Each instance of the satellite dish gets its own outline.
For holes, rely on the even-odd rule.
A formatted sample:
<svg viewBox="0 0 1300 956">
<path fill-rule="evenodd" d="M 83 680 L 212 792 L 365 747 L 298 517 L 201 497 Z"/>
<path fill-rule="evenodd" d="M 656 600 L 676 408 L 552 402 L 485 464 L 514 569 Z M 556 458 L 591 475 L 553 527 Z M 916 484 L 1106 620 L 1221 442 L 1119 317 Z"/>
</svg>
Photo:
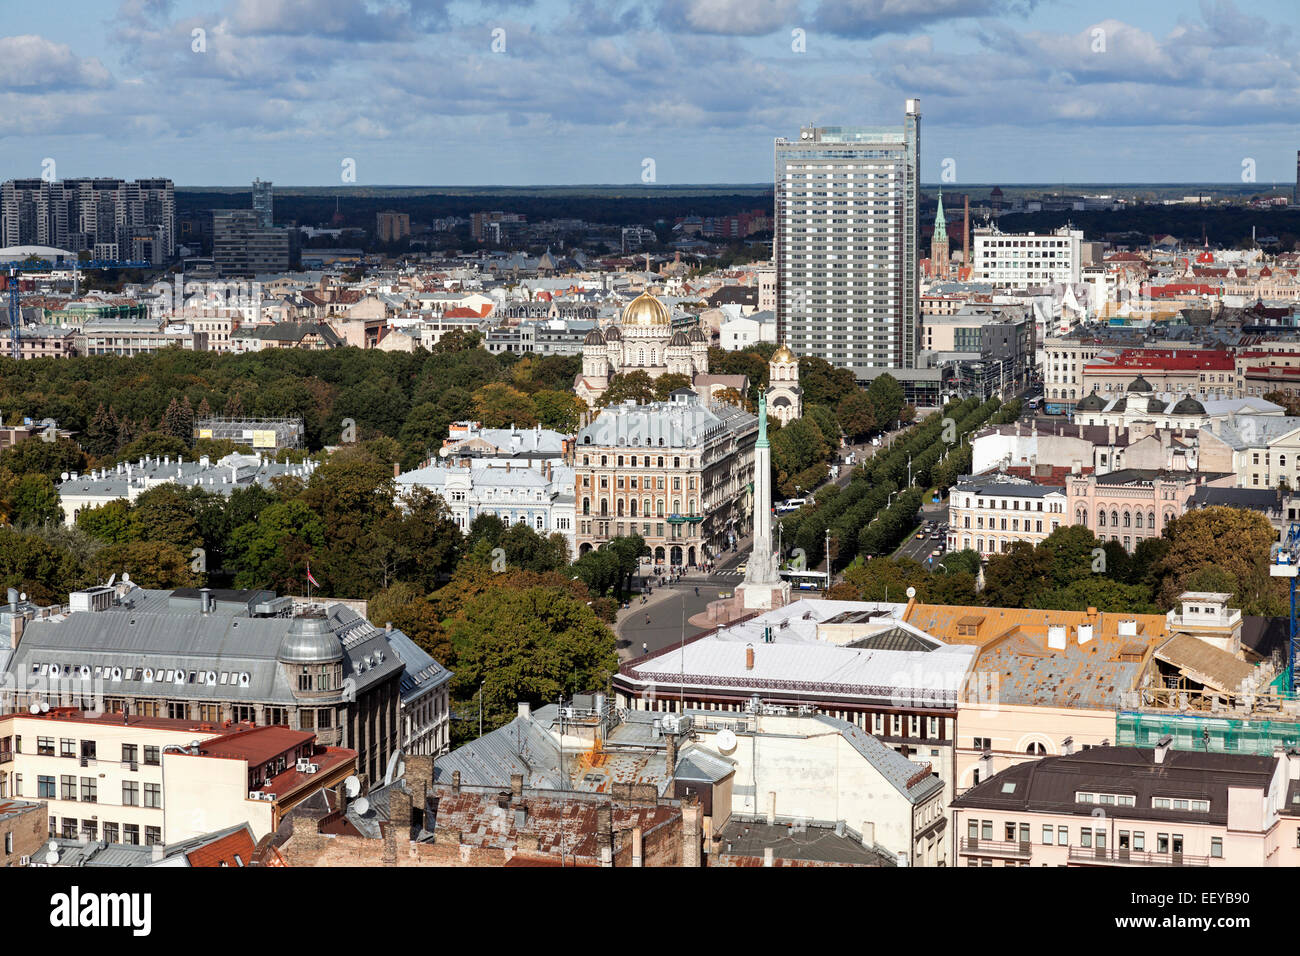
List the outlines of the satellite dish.
<svg viewBox="0 0 1300 956">
<path fill-rule="evenodd" d="M 388 785 L 404 776 L 404 765 L 401 761 L 402 754 L 400 750 L 395 750 L 391 756 L 387 764 L 384 780 L 384 784 Z"/>
<path fill-rule="evenodd" d="M 358 796 L 360 792 L 360 779 L 355 775 L 351 775 L 344 781 L 345 791 L 349 798 L 354 798 Z"/>
<path fill-rule="evenodd" d="M 367 798 L 361 796 L 354 804 L 354 808 L 357 814 L 364 815 L 369 811 L 369 802 Z"/>
<path fill-rule="evenodd" d="M 124 583 L 130 583 L 130 578 L 129 573 L 123 572 L 122 579 Z"/>
<path fill-rule="evenodd" d="M 40 709 L 42 713 L 46 713 L 49 711 L 50 707 L 49 703 L 46 701 L 41 701 L 40 705 Z"/>
<path fill-rule="evenodd" d="M 110 588 L 113 586 L 116 579 L 116 572 L 110 576 L 110 578 L 105 586 Z"/>
<path fill-rule="evenodd" d="M 734 732 L 729 729 L 723 729 L 717 735 L 715 739 L 715 743 L 719 751 L 726 753 L 732 752 L 737 747 L 737 738 Z"/>
<path fill-rule="evenodd" d="M 60 474 L 61 481 L 65 482 L 69 480 L 70 476 L 68 472 L 65 471 Z"/>
<path fill-rule="evenodd" d="M 29 712 L 34 715 L 40 713 L 40 706 L 36 703 L 32 703 L 29 707 Z"/>
<path fill-rule="evenodd" d="M 52 849 L 45 855 L 45 860 L 46 864 L 51 866 L 56 865 L 59 861 L 59 855 L 56 850 Z"/>
<path fill-rule="evenodd" d="M 913 599 L 916 595 L 916 591 L 915 587 L 908 586 L 906 594 L 909 599 Z"/>
</svg>

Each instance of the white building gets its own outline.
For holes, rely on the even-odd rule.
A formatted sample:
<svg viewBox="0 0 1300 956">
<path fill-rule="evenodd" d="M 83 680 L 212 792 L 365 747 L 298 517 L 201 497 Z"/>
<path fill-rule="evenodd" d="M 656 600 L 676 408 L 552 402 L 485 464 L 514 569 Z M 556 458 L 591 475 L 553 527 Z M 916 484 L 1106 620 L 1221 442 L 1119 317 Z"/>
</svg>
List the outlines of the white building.
<svg viewBox="0 0 1300 956">
<path fill-rule="evenodd" d="M 748 316 L 732 318 L 722 322 L 719 328 L 721 348 L 726 351 L 736 351 L 763 342 L 777 342 L 777 329 L 775 312 L 760 311 Z"/>
<path fill-rule="evenodd" d="M 983 555 L 1005 552 L 1018 540 L 1036 546 L 1066 521 L 1066 496 L 1064 488 L 1003 479 L 970 481 L 954 486 L 950 497 L 948 545 L 951 550 L 973 549 Z"/>
<path fill-rule="evenodd" d="M 571 557 L 575 555 L 575 476 L 573 467 L 549 461 L 530 467 L 499 459 L 462 459 L 456 462 L 428 466 L 401 474 L 396 478 L 399 494 L 418 487 L 427 489 L 443 498 L 461 529 L 467 531 L 474 519 L 483 514 L 495 515 L 507 524 L 524 523 L 541 535 L 562 534 L 567 542 Z"/>
<path fill-rule="evenodd" d="M 67 473 L 57 486 L 65 523 L 71 527 L 80 511 L 101 506 L 118 499 L 134 502 L 145 491 L 163 484 L 175 484 L 229 496 L 236 489 L 256 485 L 269 486 L 275 477 L 296 476 L 307 480 L 318 464 L 311 458 L 299 464 L 277 462 L 259 455 L 233 453 L 213 462 L 205 455 L 196 460 L 187 460 L 182 456 L 144 457 L 135 462 L 120 463 L 113 469 L 97 469 L 83 474 Z"/>
<path fill-rule="evenodd" d="M 972 230 L 973 257 L 972 281 L 990 283 L 996 287 L 1021 289 L 1058 283 L 1074 284 L 1080 281 L 1082 231 L 1062 227 L 1049 234 L 1004 234 L 994 226 Z"/>
</svg>

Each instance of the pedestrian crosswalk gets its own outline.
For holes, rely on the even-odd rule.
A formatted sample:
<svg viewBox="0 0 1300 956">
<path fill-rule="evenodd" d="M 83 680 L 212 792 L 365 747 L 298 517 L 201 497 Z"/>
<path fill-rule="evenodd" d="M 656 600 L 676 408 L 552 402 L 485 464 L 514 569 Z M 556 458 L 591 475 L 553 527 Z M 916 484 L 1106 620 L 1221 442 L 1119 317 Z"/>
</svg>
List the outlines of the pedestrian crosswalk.
<svg viewBox="0 0 1300 956">
<path fill-rule="evenodd" d="M 725 577 L 743 577 L 744 572 L 743 572 L 738 569 L 730 569 L 713 572 L 712 576 Z"/>
</svg>

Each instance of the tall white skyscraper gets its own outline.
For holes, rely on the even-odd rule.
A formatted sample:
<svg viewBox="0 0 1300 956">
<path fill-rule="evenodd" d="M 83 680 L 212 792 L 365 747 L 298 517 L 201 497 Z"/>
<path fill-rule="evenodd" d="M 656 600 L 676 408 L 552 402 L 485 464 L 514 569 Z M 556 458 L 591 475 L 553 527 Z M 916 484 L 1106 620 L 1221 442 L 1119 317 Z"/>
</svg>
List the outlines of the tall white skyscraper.
<svg viewBox="0 0 1300 956">
<path fill-rule="evenodd" d="M 834 365 L 858 370 L 914 367 L 919 338 L 918 253 L 917 208 L 919 177 L 919 99 L 908 99 L 900 128 L 812 127 L 802 129 L 797 140 L 775 140 L 775 239 L 778 339 L 799 354 L 820 357 Z"/>
</svg>

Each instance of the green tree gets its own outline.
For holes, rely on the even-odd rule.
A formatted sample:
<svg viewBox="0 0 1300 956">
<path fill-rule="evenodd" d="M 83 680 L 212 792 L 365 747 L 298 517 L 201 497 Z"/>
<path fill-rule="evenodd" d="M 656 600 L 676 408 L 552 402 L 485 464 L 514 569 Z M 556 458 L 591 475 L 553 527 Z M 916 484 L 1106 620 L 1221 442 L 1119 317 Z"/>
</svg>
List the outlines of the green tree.
<svg viewBox="0 0 1300 956">
<path fill-rule="evenodd" d="M 523 589 L 508 588 L 481 595 L 468 603 L 447 625 L 456 660 L 455 694 L 467 705 L 482 686 L 485 730 L 505 724 L 514 715 L 517 703 L 524 700 L 536 706 L 570 693 L 605 687 L 617 664 L 614 634 L 585 603 L 560 590 L 540 586 Z"/>
<path fill-rule="evenodd" d="M 617 374 L 612 377 L 608 387 L 596 402 L 598 406 L 603 407 L 622 404 L 630 399 L 640 404 L 652 402 L 655 396 L 653 379 L 643 370 L 637 369 L 630 372 Z"/>
<path fill-rule="evenodd" d="M 324 522 L 301 500 L 275 502 L 262 509 L 257 519 L 234 530 L 229 543 L 229 564 L 235 572 L 234 585 L 241 588 L 268 588 L 284 593 L 297 593 L 304 589 L 307 565 L 314 554 L 323 548 L 326 538 Z"/>
<path fill-rule="evenodd" d="M 484 386 L 476 391 L 473 396 L 475 417 L 485 428 L 500 428 L 512 426 L 532 427 L 538 423 L 538 414 L 532 398 L 527 394 L 503 383 L 493 383 Z"/>
<path fill-rule="evenodd" d="M 82 510 L 75 519 L 75 525 L 94 538 L 108 544 L 119 544 L 131 540 L 132 530 L 130 515 L 131 507 L 125 499 L 116 499 L 101 506 Z"/>
<path fill-rule="evenodd" d="M 63 512 L 59 502 L 59 495 L 53 483 L 48 476 L 39 472 L 30 472 L 19 477 L 12 493 L 12 516 L 15 523 L 36 525 L 63 520 Z"/>
</svg>

